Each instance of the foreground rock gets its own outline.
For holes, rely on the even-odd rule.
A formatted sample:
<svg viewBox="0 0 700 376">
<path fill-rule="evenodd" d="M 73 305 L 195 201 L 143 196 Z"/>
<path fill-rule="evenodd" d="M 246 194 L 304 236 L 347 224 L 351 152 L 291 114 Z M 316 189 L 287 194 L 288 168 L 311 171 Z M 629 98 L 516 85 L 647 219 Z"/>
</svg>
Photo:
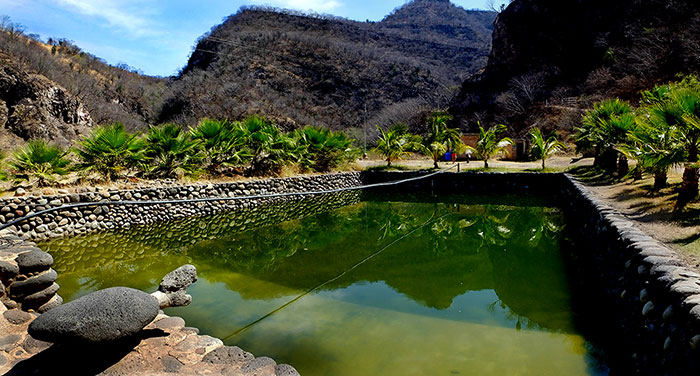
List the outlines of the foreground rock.
<svg viewBox="0 0 700 376">
<path fill-rule="evenodd" d="M 90 294 L 46 312 L 33 322 L 29 327 L 29 334 L 36 339 L 56 343 L 98 343 L 115 340 L 136 335 L 157 316 L 159 309 L 158 302 L 150 295 L 141 291 L 124 287 L 114 287 Z"/>
<path fill-rule="evenodd" d="M 197 329 L 185 327 L 185 322 L 180 318 L 160 314 L 136 336 L 119 341 L 100 344 L 55 344 L 39 341 L 27 335 L 27 327 L 36 315 L 22 316 L 30 321 L 13 324 L 8 321 L 0 313 L 0 337 L 5 344 L 0 351 L 0 374 L 7 375 L 47 374 L 64 375 L 168 375 L 287 376 L 298 376 L 299 374 L 293 367 L 283 364 L 278 365 L 275 361 L 267 357 L 256 357 L 235 346 L 224 346 L 221 340 L 209 336 L 199 335 Z M 8 311 L 6 316 L 15 317 L 14 311 Z"/>
</svg>

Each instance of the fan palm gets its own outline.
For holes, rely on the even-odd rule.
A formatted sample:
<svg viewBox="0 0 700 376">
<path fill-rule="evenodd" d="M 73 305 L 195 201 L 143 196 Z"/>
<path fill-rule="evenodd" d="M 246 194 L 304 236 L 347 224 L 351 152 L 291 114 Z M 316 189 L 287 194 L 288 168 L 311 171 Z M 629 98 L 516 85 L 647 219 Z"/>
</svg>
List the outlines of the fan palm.
<svg viewBox="0 0 700 376">
<path fill-rule="evenodd" d="M 479 126 L 480 132 L 476 147 L 467 147 L 468 150 L 474 153 L 477 159 L 482 159 L 484 162 L 484 168 L 488 168 L 488 160 L 493 157 L 498 153 L 502 151 L 507 152 L 506 148 L 514 143 L 509 137 L 501 137 L 501 134 L 507 130 L 507 125 L 500 124 L 485 130 L 483 127 Z"/>
<path fill-rule="evenodd" d="M 98 173 L 108 180 L 113 180 L 145 160 L 144 153 L 145 142 L 137 135 L 126 132 L 123 125 L 119 123 L 116 123 L 105 127 L 97 128 L 89 137 L 84 137 L 75 151 L 80 160 L 78 167 L 85 171 L 94 171 Z"/>
<path fill-rule="evenodd" d="M 618 144 L 626 140 L 626 132 L 619 132 L 625 125 L 630 125 L 629 121 L 632 111 L 631 107 L 629 103 L 618 99 L 613 99 L 600 102 L 595 104 L 593 109 L 586 112 L 582 119 L 582 126 L 577 129 L 576 141 L 577 149 L 580 151 L 592 150 L 595 156 L 595 160 L 594 164 L 609 171 L 614 171 L 617 166 L 618 154 L 615 148 Z M 625 119 L 619 120 L 620 116 L 628 116 Z"/>
<path fill-rule="evenodd" d="M 351 147 L 353 140 L 349 138 L 342 132 L 336 132 L 320 127 L 308 126 L 297 131 L 295 136 L 299 144 L 304 148 L 306 156 L 305 161 L 302 163 L 303 167 L 309 167 L 320 172 L 327 172 L 336 167 L 345 160 L 351 159 L 353 155 L 353 151 Z"/>
<path fill-rule="evenodd" d="M 245 147 L 245 133 L 240 125 L 226 121 L 227 120 L 220 121 L 209 119 L 203 119 L 196 128 L 190 130 L 192 139 L 199 142 L 204 153 L 208 170 L 212 174 L 218 173 L 222 167 L 230 167 L 239 165 L 251 159 L 249 152 Z"/>
<path fill-rule="evenodd" d="M 182 172 L 187 173 L 192 173 L 197 171 L 202 159 L 202 155 L 199 141 L 191 140 L 188 134 L 175 124 L 166 124 L 159 127 L 151 127 L 146 137 L 147 145 L 145 155 L 148 159 L 149 173 L 154 176 L 171 178 Z"/>
<path fill-rule="evenodd" d="M 16 179 L 21 180 L 26 180 L 37 179 L 38 186 L 46 186 L 50 182 L 55 180 L 54 175 L 65 175 L 69 172 L 67 169 L 71 162 L 65 158 L 67 152 L 57 146 L 48 144 L 43 140 L 33 140 L 14 154 L 14 160 L 10 161 L 9 165 L 14 170 L 13 174 Z"/>
<path fill-rule="evenodd" d="M 685 158 L 685 150 L 678 137 L 678 128 L 675 126 L 668 126 L 664 123 L 660 123 L 654 116 L 649 116 L 645 122 L 640 122 L 639 126 L 635 128 L 629 136 L 629 142 L 618 147 L 618 150 L 633 159 L 637 161 L 636 169 L 638 174 L 648 170 L 654 174 L 654 189 L 661 189 L 667 185 L 668 169 L 672 166 L 681 163 Z"/>
<path fill-rule="evenodd" d="M 562 142 L 558 141 L 555 135 L 551 135 L 549 138 L 545 139 L 539 128 L 533 128 L 530 132 L 532 142 L 531 153 L 535 159 L 542 159 L 542 170 L 545 170 L 545 162 L 547 158 L 567 148 Z"/>
</svg>

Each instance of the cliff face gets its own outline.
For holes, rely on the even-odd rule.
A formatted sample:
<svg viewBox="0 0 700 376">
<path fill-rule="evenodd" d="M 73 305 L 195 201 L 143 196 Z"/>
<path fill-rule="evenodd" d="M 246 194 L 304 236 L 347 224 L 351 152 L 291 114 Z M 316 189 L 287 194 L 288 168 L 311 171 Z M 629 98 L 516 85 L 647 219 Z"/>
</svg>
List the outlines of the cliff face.
<svg viewBox="0 0 700 376">
<path fill-rule="evenodd" d="M 165 101 L 159 121 L 193 122 L 203 117 L 237 118 L 256 113 L 263 113 L 290 127 L 308 124 L 324 125 L 338 130 L 360 125 L 367 120 L 371 126 L 409 120 L 416 112 L 447 104 L 463 79 L 484 67 L 490 46 L 490 29 L 496 13 L 467 11 L 443 0 L 416 0 L 399 8 L 381 22 L 356 22 L 338 18 L 314 17 L 296 13 L 255 8 L 242 10 L 201 38 L 187 65 L 171 86 L 172 92 Z"/>
<path fill-rule="evenodd" d="M 697 42 L 697 34 L 700 30 L 699 4 L 691 0 L 622 0 L 614 1 L 592 0 L 515 0 L 495 20 L 491 54 L 484 72 L 465 81 L 452 106 L 452 111 L 462 127 L 473 129 L 476 120 L 506 122 L 518 130 L 537 123 L 546 122 L 548 115 L 542 105 L 547 102 L 558 103 L 564 98 L 578 97 L 577 102 L 586 105 L 592 101 L 612 96 L 635 99 L 639 91 L 659 82 L 670 80 L 680 73 L 695 73 L 700 71 L 700 48 Z M 565 125 L 548 124 L 553 127 Z"/>
<path fill-rule="evenodd" d="M 65 146 L 70 144 L 73 139 L 89 131 L 93 124 L 89 113 L 80 101 L 56 83 L 41 75 L 27 73 L 14 63 L 8 55 L 0 53 L 0 138 L 6 142 L 6 146 L 11 146 L 12 140 L 46 139 Z"/>
</svg>

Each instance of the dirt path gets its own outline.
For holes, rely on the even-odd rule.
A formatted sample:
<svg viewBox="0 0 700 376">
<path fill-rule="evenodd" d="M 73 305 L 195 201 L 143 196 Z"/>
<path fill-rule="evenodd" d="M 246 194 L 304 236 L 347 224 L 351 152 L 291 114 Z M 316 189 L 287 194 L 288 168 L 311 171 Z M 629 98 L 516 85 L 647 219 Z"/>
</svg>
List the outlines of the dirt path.
<svg viewBox="0 0 700 376">
<path fill-rule="evenodd" d="M 634 221 L 647 234 L 677 250 L 679 254 L 686 260 L 688 265 L 700 269 L 700 202 L 691 203 L 681 211 L 674 210 L 676 201 L 677 190 L 681 180 L 682 171 L 676 169 L 670 173 L 670 186 L 657 192 L 653 190 L 653 179 L 647 178 L 636 182 L 629 180 L 612 184 L 598 184 L 594 182 L 583 182 L 602 199 Z"/>
</svg>

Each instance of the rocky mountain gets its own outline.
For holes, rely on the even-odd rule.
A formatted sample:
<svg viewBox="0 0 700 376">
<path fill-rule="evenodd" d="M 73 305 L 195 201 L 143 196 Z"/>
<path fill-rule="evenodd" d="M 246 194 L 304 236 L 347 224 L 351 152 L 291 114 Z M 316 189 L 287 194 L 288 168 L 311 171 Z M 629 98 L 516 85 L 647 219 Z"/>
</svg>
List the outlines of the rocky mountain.
<svg viewBox="0 0 700 376">
<path fill-rule="evenodd" d="M 45 139 L 65 146 L 70 144 L 71 140 L 80 135 L 87 133 L 92 126 L 93 122 L 86 108 L 81 101 L 71 94 L 64 88 L 42 75 L 28 73 L 20 67 L 6 54 L 0 52 L 0 148 L 9 148 L 19 142 L 31 139 Z"/>
<path fill-rule="evenodd" d="M 255 113 L 265 113 L 290 128 L 306 124 L 324 125 L 336 129 L 359 127 L 367 120 L 370 125 L 409 121 L 418 113 L 447 104 L 463 79 L 484 67 L 490 46 L 491 25 L 495 16 L 495 12 L 467 11 L 444 0 L 414 0 L 397 9 L 380 22 L 357 22 L 338 18 L 262 8 L 245 8 L 200 38 L 186 66 L 172 83 L 158 120 L 190 123 L 202 117 L 238 118 Z"/>
<path fill-rule="evenodd" d="M 20 32 L 13 24 L 0 24 L 0 52 L 3 57 L 0 61 L 0 68 L 12 73 L 13 78 L 19 72 L 33 80 L 34 84 L 24 87 L 23 98 L 45 96 L 40 87 L 60 87 L 60 93 L 65 93 L 65 98 L 82 103 L 82 107 L 90 116 L 95 124 L 105 124 L 113 122 L 121 122 L 132 130 L 142 130 L 155 120 L 161 105 L 160 99 L 166 89 L 167 79 L 151 77 L 140 74 L 133 68 L 123 65 L 115 67 L 92 55 L 85 52 L 68 40 L 52 38 L 44 42 L 34 36 Z M 62 135 L 54 134 L 56 140 L 67 140 L 75 137 L 74 132 L 67 127 Z M 36 137 L 46 131 L 33 130 L 29 132 L 19 132 L 23 138 Z M 33 128 L 32 124 L 19 122 L 26 129 Z M 47 84 L 37 84 L 40 76 Z M 3 92 L 2 96 L 15 95 Z M 63 121 L 67 124 L 75 123 Z"/>
<path fill-rule="evenodd" d="M 693 0 L 620 0 L 616 1 L 596 0 L 514 0 L 497 18 L 494 25 L 493 46 L 484 72 L 465 81 L 451 108 L 458 124 L 464 129 L 474 129 L 477 120 L 483 123 L 506 122 L 518 133 L 534 125 L 551 129 L 569 130 L 580 118 L 580 109 L 589 106 L 593 101 L 615 96 L 637 101 L 639 91 L 672 79 L 679 74 L 700 73 L 700 46 L 697 36 L 700 31 L 700 3 Z"/>
</svg>

